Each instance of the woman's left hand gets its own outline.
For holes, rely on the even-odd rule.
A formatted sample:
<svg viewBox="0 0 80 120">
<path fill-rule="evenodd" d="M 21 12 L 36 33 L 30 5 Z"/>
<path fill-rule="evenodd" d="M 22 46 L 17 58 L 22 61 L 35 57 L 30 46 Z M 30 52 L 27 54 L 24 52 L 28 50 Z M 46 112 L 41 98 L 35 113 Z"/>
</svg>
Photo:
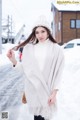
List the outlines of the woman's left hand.
<svg viewBox="0 0 80 120">
<path fill-rule="evenodd" d="M 57 89 L 56 91 L 55 89 L 50 96 L 48 100 L 48 104 L 50 105 L 55 104 L 56 100 Z"/>
</svg>

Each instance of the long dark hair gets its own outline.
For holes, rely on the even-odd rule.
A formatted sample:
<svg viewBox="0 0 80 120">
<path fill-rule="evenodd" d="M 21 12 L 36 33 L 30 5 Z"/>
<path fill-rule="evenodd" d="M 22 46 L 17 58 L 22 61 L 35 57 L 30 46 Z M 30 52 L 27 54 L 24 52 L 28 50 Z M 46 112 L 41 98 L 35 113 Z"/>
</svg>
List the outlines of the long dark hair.
<svg viewBox="0 0 80 120">
<path fill-rule="evenodd" d="M 55 39 L 53 37 L 50 30 L 46 27 L 42 26 L 38 26 L 34 28 L 33 28 L 32 32 L 26 40 L 22 43 L 17 46 L 16 45 L 13 49 L 12 47 L 13 50 L 17 50 L 21 47 L 23 47 L 27 44 L 30 43 L 34 43 L 34 42 L 36 38 L 35 34 L 36 28 L 41 27 L 42 27 L 46 29 L 49 36 L 48 35 L 49 40 L 53 42 L 53 43 L 57 43 Z M 37 40 L 35 44 L 38 43 L 38 40 Z"/>
</svg>

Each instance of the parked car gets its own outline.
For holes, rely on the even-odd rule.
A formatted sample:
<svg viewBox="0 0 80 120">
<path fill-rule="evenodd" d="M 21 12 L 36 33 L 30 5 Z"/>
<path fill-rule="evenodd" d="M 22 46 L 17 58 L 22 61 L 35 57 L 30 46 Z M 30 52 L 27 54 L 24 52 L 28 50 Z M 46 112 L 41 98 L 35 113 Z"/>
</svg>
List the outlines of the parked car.
<svg viewBox="0 0 80 120">
<path fill-rule="evenodd" d="M 64 49 L 68 49 L 73 48 L 79 46 L 80 48 L 80 39 L 74 39 L 68 42 L 62 46 Z"/>
<path fill-rule="evenodd" d="M 65 64 L 70 65 L 73 63 L 74 63 L 74 66 L 78 63 L 79 63 L 80 59 L 80 39 L 76 39 L 72 40 L 68 42 L 63 45 L 62 46 L 64 54 L 65 60 Z M 73 66 L 70 66 L 70 68 L 73 67 Z M 66 67 L 67 69 L 67 66 Z"/>
</svg>

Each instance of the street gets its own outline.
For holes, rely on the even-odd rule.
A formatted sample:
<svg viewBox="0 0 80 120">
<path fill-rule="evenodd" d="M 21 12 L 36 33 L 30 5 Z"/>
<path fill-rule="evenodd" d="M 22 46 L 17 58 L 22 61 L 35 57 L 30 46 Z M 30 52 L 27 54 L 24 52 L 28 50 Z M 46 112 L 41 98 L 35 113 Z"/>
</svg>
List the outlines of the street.
<svg viewBox="0 0 80 120">
<path fill-rule="evenodd" d="M 23 76 L 24 75 L 22 75 L 17 72 L 15 72 L 15 71 L 10 64 L 6 65 L 5 65 L 1 67 L 0 68 L 0 111 L 6 110 L 5 109 L 10 107 L 13 106 L 20 105 L 21 103 L 21 94 L 23 91 L 24 84 L 23 79 L 24 79 Z"/>
</svg>

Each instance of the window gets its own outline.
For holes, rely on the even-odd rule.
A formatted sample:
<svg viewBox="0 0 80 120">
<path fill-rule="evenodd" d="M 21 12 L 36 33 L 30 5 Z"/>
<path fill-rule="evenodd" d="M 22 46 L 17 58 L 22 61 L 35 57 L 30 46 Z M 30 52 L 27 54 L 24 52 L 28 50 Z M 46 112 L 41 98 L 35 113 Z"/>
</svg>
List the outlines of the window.
<svg viewBox="0 0 80 120">
<path fill-rule="evenodd" d="M 73 48 L 74 47 L 74 43 L 71 43 L 67 44 L 64 48 L 64 49 L 69 48 Z"/>
<path fill-rule="evenodd" d="M 51 23 L 51 27 L 53 30 L 53 20 Z"/>
<path fill-rule="evenodd" d="M 76 24 L 75 20 L 70 20 L 70 28 L 76 28 Z"/>
<path fill-rule="evenodd" d="M 71 20 L 70 21 L 70 28 L 74 29 L 75 28 L 80 28 L 80 20 L 73 19 Z"/>
<path fill-rule="evenodd" d="M 51 2 L 51 11 L 53 11 L 53 4 Z"/>
<path fill-rule="evenodd" d="M 58 25 L 58 29 L 60 32 L 61 27 L 61 23 L 59 21 Z"/>
<path fill-rule="evenodd" d="M 80 46 L 80 43 L 77 43 L 77 46 Z"/>
<path fill-rule="evenodd" d="M 80 20 L 76 20 L 76 28 L 80 28 Z"/>
</svg>

